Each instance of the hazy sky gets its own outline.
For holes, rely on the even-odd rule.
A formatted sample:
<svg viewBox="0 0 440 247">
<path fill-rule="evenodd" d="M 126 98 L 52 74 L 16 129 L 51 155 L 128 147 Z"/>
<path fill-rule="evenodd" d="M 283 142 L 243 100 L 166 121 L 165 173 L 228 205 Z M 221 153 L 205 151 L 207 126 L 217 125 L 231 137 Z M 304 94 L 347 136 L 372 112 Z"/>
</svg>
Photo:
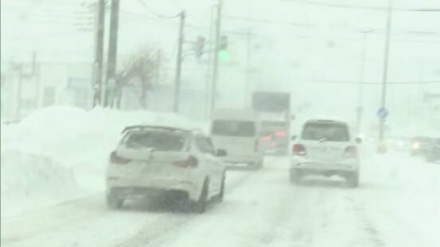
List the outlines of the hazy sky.
<svg viewBox="0 0 440 247">
<path fill-rule="evenodd" d="M 254 88 L 264 88 L 289 90 L 294 93 L 295 103 L 310 102 L 319 111 L 337 110 L 342 115 L 352 117 L 358 100 L 358 86 L 353 84 L 333 84 L 328 82 L 343 82 L 356 83 L 363 79 L 367 82 L 381 82 L 382 78 L 385 35 L 386 12 L 381 10 L 335 8 L 292 0 L 224 0 L 223 31 L 229 38 L 230 61 L 222 63 L 219 89 L 223 96 L 230 94 L 237 98 L 244 98 L 247 40 L 246 36 L 240 34 L 252 29 L 251 50 L 252 83 Z M 2 61 L 29 57 L 31 50 L 37 50 L 41 58 L 58 58 L 88 60 L 93 59 L 93 32 L 78 31 L 78 27 L 93 29 L 93 13 L 80 4 L 94 1 L 56 0 L 2 0 L 1 17 Z M 211 9 L 217 1 L 163 0 L 123 0 L 121 5 L 120 42 L 119 50 L 121 58 L 145 46 L 160 47 L 168 61 L 169 83 L 172 83 L 176 52 L 178 20 L 158 18 L 158 15 L 170 16 L 175 15 L 183 8 L 187 11 L 186 41 L 193 41 L 198 35 L 209 36 Z M 396 82 L 440 81 L 440 12 L 421 12 L 395 11 L 393 17 L 393 28 L 391 48 L 389 81 Z M 402 101 L 413 104 L 417 102 L 424 91 L 440 91 L 440 84 L 398 85 L 389 87 L 389 104 L 391 112 L 397 112 L 400 117 L 408 115 L 408 110 L 402 110 Z M 192 56 L 185 59 L 183 76 L 186 86 L 204 88 L 206 79 L 206 54 L 199 63 Z M 380 85 L 369 85 L 364 88 L 363 101 L 366 108 L 366 115 L 372 119 L 379 104 Z M 440 8 L 439 0 L 394 0 L 394 7 L 399 9 L 412 8 Z M 353 6 L 385 7 L 388 1 L 382 0 L 327 0 L 310 2 L 343 4 Z M 362 56 L 364 37 L 361 31 L 373 31 L 366 36 L 364 61 Z M 365 62 L 364 77 L 361 76 L 361 66 Z"/>
</svg>

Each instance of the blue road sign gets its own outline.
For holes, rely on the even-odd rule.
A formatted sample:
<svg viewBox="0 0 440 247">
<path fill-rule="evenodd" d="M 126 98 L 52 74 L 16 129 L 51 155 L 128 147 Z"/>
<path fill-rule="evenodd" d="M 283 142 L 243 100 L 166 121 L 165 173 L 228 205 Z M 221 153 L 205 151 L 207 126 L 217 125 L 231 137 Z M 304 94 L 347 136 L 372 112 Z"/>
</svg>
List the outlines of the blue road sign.
<svg viewBox="0 0 440 247">
<path fill-rule="evenodd" d="M 386 119 L 388 117 L 389 113 L 387 109 L 385 108 L 380 108 L 377 113 L 378 117 L 381 119 Z"/>
</svg>

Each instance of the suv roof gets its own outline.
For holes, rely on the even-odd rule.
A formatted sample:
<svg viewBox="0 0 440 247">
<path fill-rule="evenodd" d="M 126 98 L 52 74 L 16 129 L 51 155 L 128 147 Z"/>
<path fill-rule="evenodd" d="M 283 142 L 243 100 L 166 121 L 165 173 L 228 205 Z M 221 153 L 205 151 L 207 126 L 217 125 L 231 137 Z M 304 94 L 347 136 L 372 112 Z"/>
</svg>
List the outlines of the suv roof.
<svg viewBox="0 0 440 247">
<path fill-rule="evenodd" d="M 198 129 L 187 129 L 176 127 L 161 126 L 147 125 L 132 125 L 134 126 L 129 126 L 123 129 L 123 130 L 121 133 L 123 134 L 128 131 L 135 130 L 141 130 L 141 131 L 146 129 L 155 130 L 161 130 L 175 132 L 173 131 L 188 132 L 193 132 L 202 133 L 202 131 Z"/>
<path fill-rule="evenodd" d="M 333 123 L 346 124 L 348 123 L 342 120 L 338 120 L 326 119 L 312 119 L 307 121 L 306 120 L 305 124 L 310 123 Z"/>
</svg>

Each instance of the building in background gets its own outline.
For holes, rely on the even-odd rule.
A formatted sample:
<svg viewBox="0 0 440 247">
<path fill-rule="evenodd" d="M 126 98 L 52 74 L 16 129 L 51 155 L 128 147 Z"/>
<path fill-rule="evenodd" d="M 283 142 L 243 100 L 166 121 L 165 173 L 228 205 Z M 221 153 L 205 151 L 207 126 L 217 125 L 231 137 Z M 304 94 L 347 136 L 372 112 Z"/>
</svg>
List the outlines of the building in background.
<svg viewBox="0 0 440 247">
<path fill-rule="evenodd" d="M 85 109 L 90 109 L 92 105 L 91 76 L 91 68 L 90 63 L 84 62 L 39 62 L 33 65 L 30 63 L 15 63 L 8 64 L 2 73 L 1 104 L 1 115 L 3 120 L 18 120 L 41 108 L 56 105 L 67 105 L 76 106 Z"/>
</svg>

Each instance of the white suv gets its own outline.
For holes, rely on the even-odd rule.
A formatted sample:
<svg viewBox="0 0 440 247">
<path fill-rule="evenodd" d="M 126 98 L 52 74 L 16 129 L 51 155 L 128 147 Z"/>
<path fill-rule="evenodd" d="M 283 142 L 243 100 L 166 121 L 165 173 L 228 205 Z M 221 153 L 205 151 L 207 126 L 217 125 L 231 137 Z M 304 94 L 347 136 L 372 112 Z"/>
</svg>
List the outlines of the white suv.
<svg viewBox="0 0 440 247">
<path fill-rule="evenodd" d="M 174 128 L 151 126 L 132 126 L 124 129 L 122 139 L 116 149 L 111 153 L 107 171 L 106 180 L 107 187 L 106 200 L 108 207 L 115 209 L 122 207 L 125 199 L 142 196 L 153 197 L 167 195 L 171 195 L 173 199 L 186 202 L 184 204 L 196 212 L 201 213 L 205 211 L 206 205 L 209 200 L 222 201 L 224 192 L 225 174 L 225 164 L 215 156 L 225 156 L 226 152 L 222 150 L 215 152 L 210 139 L 200 132 Z"/>
<path fill-rule="evenodd" d="M 293 146 L 293 155 L 290 173 L 291 181 L 295 183 L 300 181 L 304 176 L 311 175 L 321 175 L 328 176 L 339 175 L 347 179 L 348 186 L 357 187 L 359 182 L 359 164 L 358 145 L 362 140 L 352 137 L 347 123 L 342 121 L 332 120 L 311 120 L 306 122 L 303 126 L 301 135 L 297 137 L 293 136 L 294 141 Z"/>
</svg>

